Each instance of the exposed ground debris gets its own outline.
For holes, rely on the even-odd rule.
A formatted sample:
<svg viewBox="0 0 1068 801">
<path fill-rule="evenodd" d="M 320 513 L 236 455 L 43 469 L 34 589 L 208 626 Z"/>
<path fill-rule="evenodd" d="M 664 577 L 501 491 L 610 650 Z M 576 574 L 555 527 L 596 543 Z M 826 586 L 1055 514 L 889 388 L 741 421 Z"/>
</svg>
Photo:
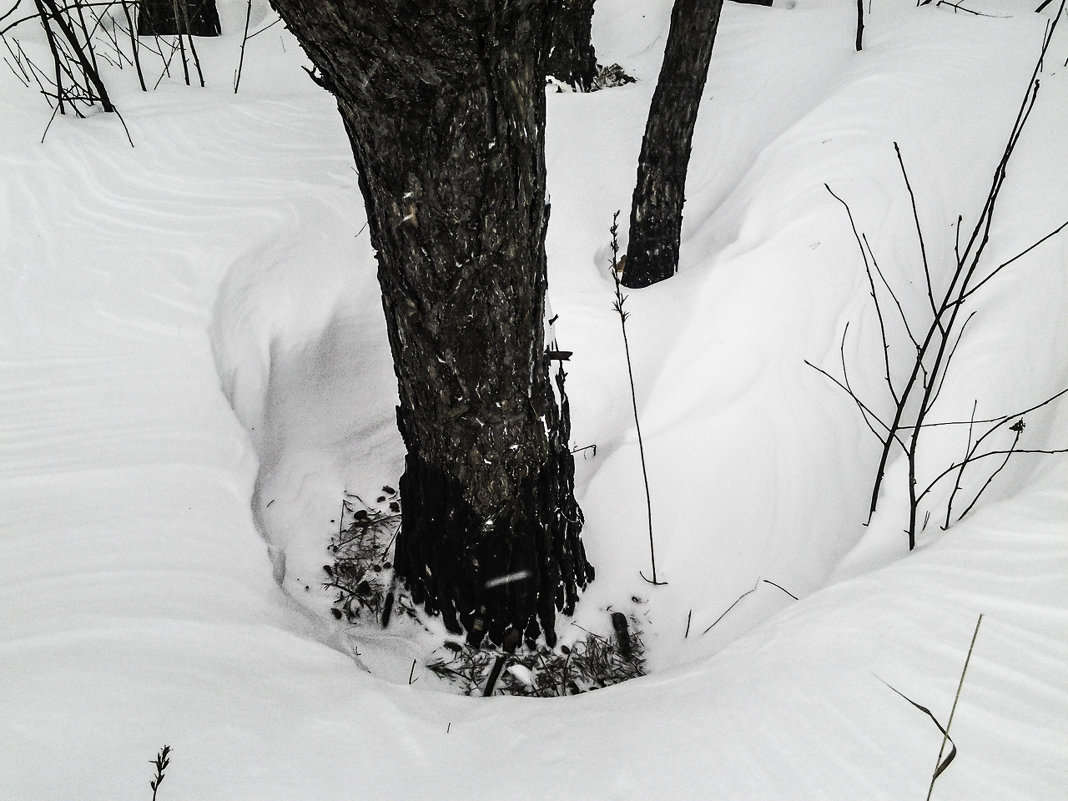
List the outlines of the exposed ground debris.
<svg viewBox="0 0 1068 801">
<path fill-rule="evenodd" d="M 343 500 L 338 532 L 334 535 L 328 548 L 334 559 L 333 563 L 324 565 L 323 570 L 327 578 L 323 586 L 337 590 L 332 610 L 333 617 L 353 623 L 362 618 L 371 618 L 386 626 L 397 604 L 410 613 L 411 607 L 395 597 L 392 559 L 393 545 L 400 527 L 401 518 L 399 497 L 395 488 L 385 485 L 373 504 L 367 504 L 360 496 L 347 494 Z"/>
<path fill-rule="evenodd" d="M 475 649 L 452 642 L 446 644 L 443 656 L 427 664 L 428 669 L 438 677 L 451 683 L 466 695 L 493 694 L 538 697 L 552 697 L 581 694 L 645 675 L 644 645 L 635 619 L 615 612 L 612 619 L 614 636 L 607 637 L 591 632 L 571 645 L 550 649 L 543 646 L 533 651 L 508 652 L 489 648 Z M 500 674 L 487 693 L 487 685 L 495 672 Z"/>
</svg>

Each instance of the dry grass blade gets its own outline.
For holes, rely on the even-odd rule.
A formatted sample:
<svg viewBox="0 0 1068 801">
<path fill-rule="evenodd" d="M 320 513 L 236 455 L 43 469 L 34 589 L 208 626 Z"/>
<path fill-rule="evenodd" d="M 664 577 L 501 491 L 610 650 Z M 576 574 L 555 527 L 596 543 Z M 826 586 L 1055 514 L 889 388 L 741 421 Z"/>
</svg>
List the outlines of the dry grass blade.
<svg viewBox="0 0 1068 801">
<path fill-rule="evenodd" d="M 943 738 L 927 795 L 927 801 L 931 799 L 935 782 L 948 766 L 956 754 L 956 748 L 950 739 L 949 732 L 960 697 L 966 674 L 984 615 L 981 613 L 978 617 L 964 665 L 960 677 L 949 719 L 946 728 L 943 733 Z M 943 755 L 947 741 L 952 748 L 950 752 L 943 761 Z"/>
<path fill-rule="evenodd" d="M 943 727 L 931 710 L 908 697 L 888 683 L 883 681 L 886 686 L 914 707 L 928 716 L 943 735 L 943 743 L 939 753 L 938 762 L 932 782 L 947 768 L 955 758 L 957 753 L 956 747 L 949 736 L 948 727 Z M 950 752 L 942 759 L 946 742 L 950 745 Z"/>
</svg>

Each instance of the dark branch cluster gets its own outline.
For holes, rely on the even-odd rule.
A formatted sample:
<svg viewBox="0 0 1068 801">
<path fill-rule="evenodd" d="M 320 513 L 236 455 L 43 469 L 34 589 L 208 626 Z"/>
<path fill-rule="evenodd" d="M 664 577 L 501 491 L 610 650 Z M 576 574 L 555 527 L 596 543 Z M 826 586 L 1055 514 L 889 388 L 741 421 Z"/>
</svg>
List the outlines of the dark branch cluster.
<svg viewBox="0 0 1068 801">
<path fill-rule="evenodd" d="M 195 70 L 198 82 L 203 88 L 205 81 L 193 35 L 215 35 L 220 32 L 214 0 L 197 0 L 194 5 L 168 0 L 34 0 L 32 9 L 22 7 L 27 0 L 18 0 L 0 19 L 0 40 L 7 54 L 3 61 L 25 87 L 36 87 L 53 109 L 53 116 L 71 114 L 83 118 L 97 107 L 122 119 L 108 91 L 103 75 L 105 68 L 121 69 L 133 68 L 142 91 L 148 91 L 144 61 L 145 54 L 157 58 L 160 71 L 153 88 L 170 75 L 175 58 L 179 58 L 185 84 L 192 85 L 191 69 Z M 49 64 L 40 64 L 16 35 L 20 27 L 30 22 L 40 25 L 47 45 Z M 161 9 L 165 9 L 178 24 L 160 25 Z M 154 18 L 155 24 L 145 22 Z"/>
<path fill-rule="evenodd" d="M 914 191 L 898 143 L 893 144 L 904 183 L 910 199 L 924 281 L 927 308 L 922 319 L 910 319 L 892 285 L 887 280 L 866 237 L 858 228 L 848 203 L 827 187 L 828 192 L 845 208 L 863 263 L 881 337 L 883 377 L 893 410 L 891 417 L 882 416 L 853 389 L 844 350 L 849 328 L 847 323 L 840 342 L 841 379 L 806 361 L 850 397 L 869 430 L 877 437 L 882 446 L 869 506 L 869 521 L 876 511 L 890 454 L 898 449 L 907 458 L 909 513 L 907 532 L 910 551 L 915 546 L 921 503 L 938 483 L 952 474 L 957 479 L 946 506 L 943 529 L 954 521 L 953 508 L 962 487 L 962 476 L 967 466 L 996 457 L 1002 459 L 956 520 L 967 514 L 1014 453 L 1061 453 L 1068 449 L 1018 448 L 1024 429 L 1024 416 L 1049 404 L 1068 393 L 1068 388 L 1022 410 L 984 420 L 972 419 L 936 422 L 929 419 L 945 384 L 952 362 L 975 311 L 965 312 L 966 305 L 980 289 L 1027 254 L 1068 227 L 1068 219 L 1006 261 L 989 268 L 984 257 L 989 242 L 995 212 L 1010 161 L 1035 104 L 1040 86 L 1039 77 L 1043 60 L 1065 5 L 1064 1 L 1046 33 L 1039 56 L 974 229 L 966 241 L 961 242 L 962 217 L 958 217 L 953 273 L 944 292 L 936 294 Z M 929 482 L 922 490 L 918 484 L 918 456 L 924 431 L 935 426 L 968 426 L 968 442 L 964 456 Z M 912 350 L 907 377 L 895 375 L 890 361 L 891 319 L 901 326 Z M 994 434 L 1007 429 L 1015 434 L 1009 446 L 993 447 L 986 444 Z M 976 426 L 989 426 L 978 434 Z"/>
</svg>

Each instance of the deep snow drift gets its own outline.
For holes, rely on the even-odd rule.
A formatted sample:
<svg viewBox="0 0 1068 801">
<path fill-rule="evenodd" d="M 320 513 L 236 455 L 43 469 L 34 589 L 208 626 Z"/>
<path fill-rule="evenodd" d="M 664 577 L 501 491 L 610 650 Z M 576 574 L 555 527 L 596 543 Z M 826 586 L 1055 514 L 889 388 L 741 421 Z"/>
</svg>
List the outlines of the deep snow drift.
<svg viewBox="0 0 1068 801">
<path fill-rule="evenodd" d="M 838 372 L 843 327 L 853 387 L 885 409 L 881 345 L 862 262 L 844 211 L 823 185 L 845 198 L 910 315 L 922 311 L 922 279 L 911 209 L 891 143 L 901 144 L 937 283 L 949 281 L 957 214 L 973 226 L 1025 89 L 1049 17 L 1007 0 L 970 3 L 990 17 L 889 1 L 871 4 L 864 52 L 853 51 L 854 3 L 846 0 L 800 0 L 790 9 L 725 5 L 691 162 L 680 274 L 667 283 L 629 294 L 629 328 L 649 467 L 661 589 L 640 580 L 649 556 L 637 447 L 607 260 L 611 212 L 626 208 L 671 9 L 668 0 L 598 0 L 593 34 L 600 62 L 619 62 L 639 83 L 589 95 L 549 95 L 550 293 L 560 344 L 569 350 L 575 447 L 597 444 L 578 459 L 585 544 L 599 573 L 568 632 L 606 629 L 609 607 L 643 619 L 652 675 L 606 690 L 561 700 L 457 698 L 411 664 L 427 647 L 422 639 L 334 623 L 320 573 L 343 491 L 365 493 L 396 480 L 403 458 L 393 421 L 395 389 L 356 178 L 336 109 L 303 72 L 299 47 L 278 25 L 249 41 L 240 94 L 231 93 L 245 4 L 222 2 L 224 37 L 199 43 L 209 88 L 189 89 L 170 79 L 143 95 L 129 70 L 106 74 L 136 147 L 111 115 L 56 120 L 40 144 L 51 111 L 35 93 L 0 73 L 0 299 L 0 799 L 148 799 L 149 761 L 165 742 L 175 749 L 159 799 L 539 798 L 922 799 L 942 740 L 932 722 L 885 686 L 886 681 L 946 722 L 978 614 L 985 614 L 951 729 L 960 754 L 935 786 L 935 799 L 1068 798 L 1068 456 L 1015 456 L 966 518 L 943 533 L 933 520 L 907 554 L 905 465 L 892 462 L 877 518 L 863 527 L 879 447 L 847 397 L 803 361 Z M 968 303 L 975 312 L 936 410 L 941 421 L 1021 410 L 1068 386 L 1068 236 L 1061 235 L 1021 259 Z M 1058 32 L 1044 65 L 1038 102 L 1012 163 L 987 246 L 990 265 L 1006 261 L 1068 218 L 1068 24 Z M 1026 448 L 1068 447 L 1068 404 L 1059 401 L 1027 417 Z M 967 432 L 952 426 L 933 434 L 922 465 L 929 478 L 960 457 Z M 274 15 L 257 1 L 252 25 L 263 29 Z M 23 45 L 43 58 L 44 42 L 26 32 Z M 977 468 L 968 487 L 973 495 L 988 474 Z M 735 599 L 757 587 L 704 635 Z"/>
</svg>

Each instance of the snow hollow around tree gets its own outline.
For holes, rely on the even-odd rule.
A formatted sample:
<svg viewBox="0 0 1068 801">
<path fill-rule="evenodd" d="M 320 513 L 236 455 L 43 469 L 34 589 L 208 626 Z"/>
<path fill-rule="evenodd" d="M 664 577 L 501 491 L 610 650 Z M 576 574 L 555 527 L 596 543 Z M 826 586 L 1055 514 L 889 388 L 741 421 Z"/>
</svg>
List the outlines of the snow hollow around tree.
<svg viewBox="0 0 1068 801">
<path fill-rule="evenodd" d="M 627 298 L 628 326 L 650 482 L 658 574 L 667 586 L 650 587 L 645 499 L 609 262 L 612 212 L 629 209 L 642 133 L 668 26 L 668 0 L 598 0 L 593 33 L 599 61 L 620 64 L 638 82 L 590 94 L 550 92 L 548 100 L 549 292 L 559 347 L 574 352 L 567 365 L 584 543 L 598 576 L 559 633 L 564 643 L 612 631 L 612 611 L 639 623 L 648 676 L 565 699 L 461 697 L 427 668 L 444 632 L 400 614 L 387 629 L 334 616 L 325 566 L 346 499 L 388 503 L 404 463 L 395 417 L 396 392 L 370 245 L 348 145 L 333 100 L 308 79 L 298 45 L 256 0 L 239 93 L 232 92 L 246 5 L 221 1 L 222 38 L 197 42 L 209 86 L 188 89 L 175 77 L 142 94 L 130 69 L 102 68 L 136 148 L 113 115 L 55 119 L 39 94 L 0 71 L 0 521 L 0 799 L 150 799 L 151 760 L 165 743 L 173 749 L 158 799 L 538 798 L 923 799 L 943 735 L 887 683 L 947 723 L 978 616 L 984 615 L 950 730 L 959 754 L 935 785 L 933 799 L 1064 799 L 1068 777 L 1068 455 L 1014 456 L 963 520 L 942 532 L 939 515 L 953 482 L 930 497 L 931 520 L 907 553 L 907 471 L 895 453 L 873 523 L 863 526 L 880 446 L 848 397 L 804 361 L 840 376 L 843 350 L 854 390 L 885 415 L 884 360 L 868 282 L 846 213 L 824 185 L 846 200 L 908 315 L 922 313 L 926 299 L 910 201 L 893 150 L 899 143 L 912 183 L 935 284 L 950 280 L 957 214 L 974 226 L 1053 13 L 1006 0 L 968 2 L 985 16 L 911 3 L 871 3 L 862 53 L 855 52 L 853 0 L 800 0 L 790 8 L 726 3 L 693 144 L 679 274 Z M 1068 386 L 1068 236 L 1061 234 L 1022 258 L 968 301 L 974 312 L 935 410 L 942 421 L 988 418 L 1031 406 Z M 986 249 L 991 266 L 1009 259 L 1068 219 L 1068 20 L 1045 58 L 1036 107 L 1013 157 Z M 1068 404 L 1059 401 L 1026 416 L 1020 448 L 1068 448 Z M 933 428 L 919 467 L 925 483 L 964 453 L 968 427 Z M 27 27 L 19 38 L 40 64 L 49 64 L 45 40 Z M 965 473 L 968 501 L 997 465 Z M 896 346 L 890 366 L 906 370 L 910 353 Z"/>
</svg>

